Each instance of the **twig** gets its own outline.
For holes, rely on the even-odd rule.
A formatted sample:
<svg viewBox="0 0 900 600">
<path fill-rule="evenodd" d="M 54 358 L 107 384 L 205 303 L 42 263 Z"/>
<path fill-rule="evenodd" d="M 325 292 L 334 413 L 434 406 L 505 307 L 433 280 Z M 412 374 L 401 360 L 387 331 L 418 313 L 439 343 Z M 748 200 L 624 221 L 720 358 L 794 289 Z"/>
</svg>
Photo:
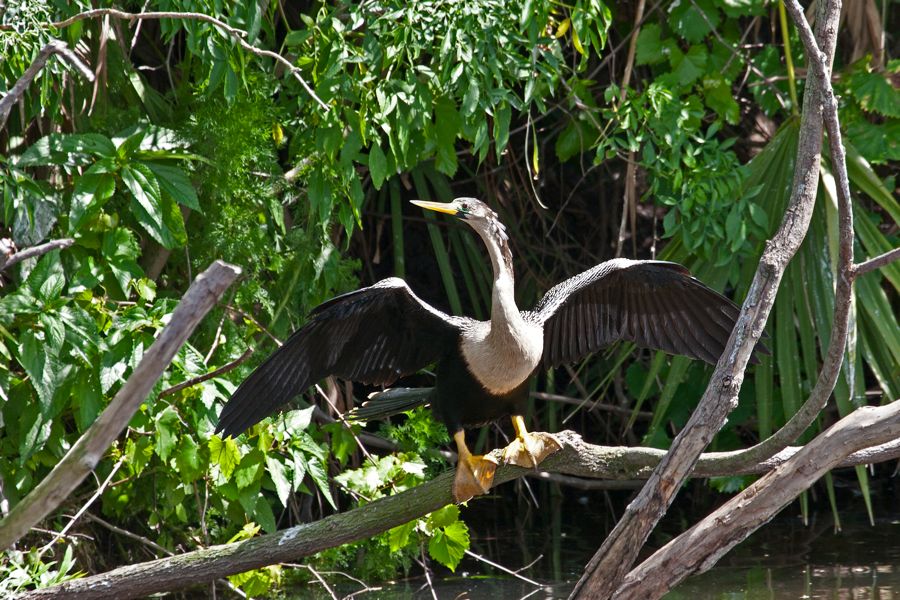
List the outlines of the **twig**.
<svg viewBox="0 0 900 600">
<path fill-rule="evenodd" d="M 137 367 L 104 411 L 45 478 L 0 521 L 0 549 L 5 549 L 14 543 L 34 525 L 58 507 L 97 464 L 113 441 L 120 435 L 141 403 L 145 401 L 152 388 L 177 351 L 225 290 L 241 272 L 239 268 L 220 261 L 216 261 L 194 281 L 173 313 L 169 322 L 145 354 Z"/>
<path fill-rule="evenodd" d="M 792 194 L 780 227 L 766 247 L 731 336 L 702 398 L 685 427 L 674 439 L 670 449 L 639 494 L 629 505 L 619 522 L 592 558 L 572 593 L 572 598 L 609 599 L 629 571 L 650 532 L 669 507 L 681 485 L 688 477 L 701 453 L 735 407 L 747 364 L 773 305 L 780 281 L 788 264 L 804 239 L 811 219 L 818 185 L 823 126 L 821 115 L 821 82 L 815 79 L 808 83 L 804 101 Z M 817 28 L 828 56 L 833 57 L 839 12 L 833 10 L 833 2 L 819 2 L 820 12 Z"/>
<path fill-rule="evenodd" d="M 154 12 L 132 13 L 110 8 L 98 8 L 77 14 L 64 20 L 47 24 L 47 26 L 61 29 L 79 21 L 91 18 L 95 18 L 107 15 L 130 21 L 149 19 L 176 19 L 197 20 L 211 23 L 231 37 L 245 50 L 258 56 L 271 58 L 286 68 L 290 74 L 294 76 L 304 89 L 326 112 L 330 110 L 329 106 L 321 100 L 300 74 L 301 70 L 279 54 L 268 50 L 264 50 L 252 45 L 245 40 L 247 33 L 240 29 L 235 28 L 220 20 L 207 14 L 192 12 L 182 12 L 158 11 Z M 0 26 L 0 30 L 10 30 L 11 25 Z M 5 118 L 0 121 L 0 127 L 5 123 Z"/>
<path fill-rule="evenodd" d="M 466 548 L 465 554 L 473 558 L 512 576 L 533 586 L 538 587 L 544 587 L 542 584 L 524 576 L 515 571 L 505 567 L 467 549 Z"/>
<path fill-rule="evenodd" d="M 100 517 L 91 513 L 85 515 L 89 520 L 93 521 L 116 534 L 124 536 L 144 544 L 155 550 L 155 551 L 168 556 L 175 556 L 173 552 L 153 541 L 145 537 L 116 526 L 106 521 Z"/>
<path fill-rule="evenodd" d="M 0 101 L 0 131 L 4 128 L 12 108 L 22 97 L 28 87 L 37 75 L 45 66 L 50 57 L 55 54 L 60 56 L 73 66 L 81 75 L 90 81 L 94 82 L 94 77 L 90 70 L 68 47 L 64 42 L 57 40 L 51 40 L 39 51 L 38 55 L 9 91 Z"/>
<path fill-rule="evenodd" d="M 53 240 L 49 242 L 18 251 L 11 255 L 4 261 L 2 256 L 0 256 L 0 272 L 22 261 L 48 253 L 55 250 L 68 248 L 74 244 L 74 239 L 68 238 Z M 4 102 L 0 99 L 0 103 Z"/>
<path fill-rule="evenodd" d="M 896 248 L 860 263 L 854 265 L 852 275 L 854 279 L 873 270 L 880 268 L 896 260 L 900 259 L 900 248 Z"/>
<path fill-rule="evenodd" d="M 66 535 L 69 530 L 93 503 L 105 490 L 109 485 L 113 477 L 122 465 L 125 459 L 123 455 L 115 464 L 106 478 L 94 493 L 82 506 L 57 535 L 41 548 L 38 553 L 41 555 L 54 545 L 58 540 Z"/>
<path fill-rule="evenodd" d="M 253 348 L 248 348 L 240 357 L 231 362 L 208 373 L 193 378 L 168 388 L 160 392 L 157 398 L 160 399 L 178 392 L 184 389 L 198 384 L 219 376 L 234 369 L 245 361 L 253 354 Z"/>
</svg>

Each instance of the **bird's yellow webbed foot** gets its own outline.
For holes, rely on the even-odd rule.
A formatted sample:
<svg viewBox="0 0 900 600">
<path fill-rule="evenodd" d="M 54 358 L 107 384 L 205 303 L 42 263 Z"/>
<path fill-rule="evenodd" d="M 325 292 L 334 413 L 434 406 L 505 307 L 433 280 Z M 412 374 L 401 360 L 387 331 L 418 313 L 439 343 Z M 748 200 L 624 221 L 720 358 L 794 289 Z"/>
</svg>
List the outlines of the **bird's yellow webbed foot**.
<svg viewBox="0 0 900 600">
<path fill-rule="evenodd" d="M 498 465 L 497 460 L 490 456 L 478 455 L 472 455 L 465 444 L 464 433 L 460 431 L 453 435 L 458 449 L 458 459 L 455 478 L 452 487 L 453 500 L 458 503 L 466 501 L 477 495 L 481 495 L 487 493 L 493 482 L 495 471 Z"/>
<path fill-rule="evenodd" d="M 512 417 L 513 425 L 516 431 L 516 437 L 503 451 L 503 461 L 507 464 L 513 464 L 527 468 L 536 468 L 545 458 L 561 449 L 561 444 L 552 434 L 540 432 L 528 432 L 525 427 L 523 418 L 518 415 Z"/>
</svg>

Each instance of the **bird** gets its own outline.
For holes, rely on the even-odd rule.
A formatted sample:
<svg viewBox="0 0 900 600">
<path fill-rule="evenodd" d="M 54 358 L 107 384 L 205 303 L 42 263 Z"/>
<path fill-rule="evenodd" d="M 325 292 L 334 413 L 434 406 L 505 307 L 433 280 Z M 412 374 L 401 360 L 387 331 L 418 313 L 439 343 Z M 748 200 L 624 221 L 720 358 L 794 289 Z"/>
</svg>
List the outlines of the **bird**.
<svg viewBox="0 0 900 600">
<path fill-rule="evenodd" d="M 384 394 L 354 410 L 358 419 L 382 418 L 429 403 L 436 418 L 445 424 L 457 447 L 458 460 L 451 492 L 456 503 L 489 491 L 499 462 L 534 468 L 562 446 L 553 434 L 528 431 L 523 417 L 531 380 L 537 372 L 582 360 L 619 340 L 716 364 L 724 349 L 739 314 L 733 301 L 696 280 L 684 266 L 668 261 L 616 258 L 601 263 L 552 287 L 531 310 L 520 310 L 515 302 L 513 260 L 508 234 L 495 211 L 477 198 L 459 197 L 450 202 L 410 201 L 421 208 L 454 216 L 475 230 L 486 246 L 493 273 L 492 301 L 489 321 L 447 314 L 420 299 L 403 279 L 391 277 L 324 302 L 311 311 L 308 321 L 243 381 L 221 411 L 215 432 L 234 437 L 328 376 L 384 387 L 434 364 L 435 384 L 428 394 Z M 501 451 L 499 460 L 490 453 L 475 456 L 465 442 L 465 430 L 505 418 L 510 417 L 516 437 Z"/>
</svg>

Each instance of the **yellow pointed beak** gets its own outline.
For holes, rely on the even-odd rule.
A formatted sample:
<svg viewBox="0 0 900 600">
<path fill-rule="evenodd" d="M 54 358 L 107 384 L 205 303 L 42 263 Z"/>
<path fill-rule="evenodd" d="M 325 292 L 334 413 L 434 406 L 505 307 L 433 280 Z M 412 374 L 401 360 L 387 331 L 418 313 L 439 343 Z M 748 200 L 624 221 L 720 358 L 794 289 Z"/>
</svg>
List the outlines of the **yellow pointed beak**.
<svg viewBox="0 0 900 600">
<path fill-rule="evenodd" d="M 459 211 L 454 202 L 446 203 L 417 200 L 410 200 L 411 203 L 426 209 L 452 215 L 457 215 Z"/>
</svg>

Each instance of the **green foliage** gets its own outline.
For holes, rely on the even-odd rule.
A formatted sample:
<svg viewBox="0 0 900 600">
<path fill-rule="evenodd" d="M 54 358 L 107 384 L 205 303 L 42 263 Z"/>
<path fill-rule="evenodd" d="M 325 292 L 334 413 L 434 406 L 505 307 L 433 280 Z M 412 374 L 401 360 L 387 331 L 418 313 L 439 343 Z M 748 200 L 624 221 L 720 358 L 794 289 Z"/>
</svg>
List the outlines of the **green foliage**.
<svg viewBox="0 0 900 600">
<path fill-rule="evenodd" d="M 75 565 L 72 546 L 67 546 L 60 561 L 54 561 L 44 562 L 41 551 L 33 550 L 26 552 L 16 550 L 10 551 L 6 554 L 6 561 L 0 563 L 0 596 L 7 597 L 17 596 L 27 591 L 44 588 L 82 577 L 85 573 L 74 571 Z"/>
</svg>

